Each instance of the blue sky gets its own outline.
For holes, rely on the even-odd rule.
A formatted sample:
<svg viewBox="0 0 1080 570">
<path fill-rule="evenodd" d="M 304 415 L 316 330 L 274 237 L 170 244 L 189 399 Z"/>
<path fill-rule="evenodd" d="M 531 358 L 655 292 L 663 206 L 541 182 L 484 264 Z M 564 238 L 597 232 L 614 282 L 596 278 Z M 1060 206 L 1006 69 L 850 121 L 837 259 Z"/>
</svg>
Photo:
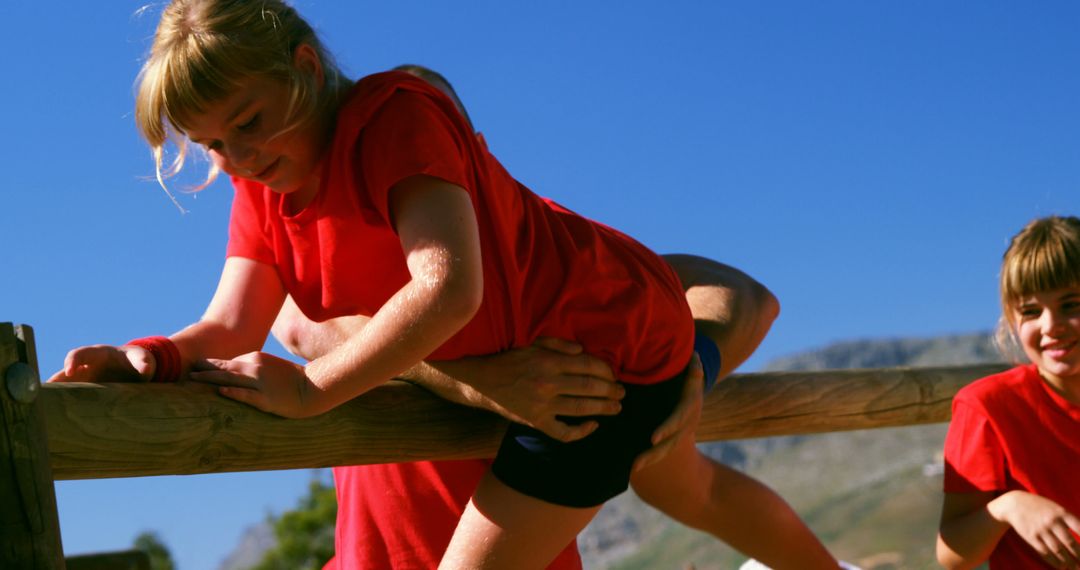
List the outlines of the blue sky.
<svg viewBox="0 0 1080 570">
<path fill-rule="evenodd" d="M 407 62 L 426 64 L 451 78 L 494 152 L 525 185 L 591 217 L 624 230 L 660 252 L 693 252 L 737 265 L 768 285 L 783 302 L 782 316 L 747 370 L 780 355 L 850 338 L 934 335 L 990 329 L 997 318 L 995 279 L 1005 241 L 1033 216 L 1076 212 L 1080 178 L 1080 5 L 1073 2 L 789 1 L 324 2 L 300 0 L 295 3 L 320 32 L 349 75 L 357 77 Z M 0 280 L 0 320 L 32 324 L 44 373 L 53 372 L 71 347 L 177 330 L 202 314 L 221 268 L 231 190 L 223 182 L 180 200 L 189 213 L 182 216 L 149 178 L 154 166 L 132 123 L 133 82 L 161 8 L 130 1 L 51 3 L 9 0 L 0 4 L 6 87 L 0 92 L 2 225 L 6 231 L 5 279 Z M 247 525 L 293 504 L 312 474 L 297 472 L 57 483 L 66 552 L 124 548 L 141 529 L 159 530 L 184 570 L 213 569 Z"/>
</svg>

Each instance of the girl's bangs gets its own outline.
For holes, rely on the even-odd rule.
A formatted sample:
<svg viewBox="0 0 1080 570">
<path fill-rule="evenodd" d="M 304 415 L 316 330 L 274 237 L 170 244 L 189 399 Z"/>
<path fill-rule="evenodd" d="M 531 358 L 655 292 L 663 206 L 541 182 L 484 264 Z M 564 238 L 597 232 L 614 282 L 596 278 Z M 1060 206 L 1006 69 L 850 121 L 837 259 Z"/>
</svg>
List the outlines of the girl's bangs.
<svg viewBox="0 0 1080 570">
<path fill-rule="evenodd" d="M 226 59 L 212 50 L 200 45 L 196 37 L 190 36 L 184 46 L 178 46 L 163 63 L 161 69 L 163 80 L 159 91 L 162 101 L 161 108 L 164 116 L 173 127 L 182 131 L 186 120 L 204 111 L 213 103 L 226 97 L 237 86 L 241 71 L 230 68 Z"/>
<path fill-rule="evenodd" d="M 1080 245 L 1063 235 L 1054 232 L 1026 244 L 1028 251 L 1010 252 L 1010 260 L 1003 269 L 1001 284 L 1003 301 L 1008 305 L 1016 303 L 1020 298 L 1041 292 L 1073 287 L 1080 284 Z"/>
</svg>

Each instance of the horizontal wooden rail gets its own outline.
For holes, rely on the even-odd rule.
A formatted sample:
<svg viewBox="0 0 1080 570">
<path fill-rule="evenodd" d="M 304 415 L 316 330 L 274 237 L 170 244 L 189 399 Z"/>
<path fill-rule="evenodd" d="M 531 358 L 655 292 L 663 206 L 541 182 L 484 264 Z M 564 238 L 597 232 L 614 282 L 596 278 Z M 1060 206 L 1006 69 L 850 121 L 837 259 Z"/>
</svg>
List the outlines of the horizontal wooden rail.
<svg viewBox="0 0 1080 570">
<path fill-rule="evenodd" d="M 301 468 L 428 459 L 460 459 L 492 456 L 506 423 L 491 414 L 447 403 L 420 388 L 402 382 L 392 382 L 326 414 L 303 420 L 283 420 L 217 396 L 203 385 L 98 384 L 49 384 L 42 392 L 53 477 L 59 480 Z M 943 422 L 949 419 L 951 398 L 960 387 L 975 379 L 1005 369 L 1005 365 L 742 374 L 727 378 L 708 395 L 698 434 L 699 441 L 838 431 Z"/>
<path fill-rule="evenodd" d="M 146 552 L 135 550 L 107 553 L 96 553 L 71 556 L 65 558 L 66 570 L 151 570 L 151 564 L 149 556 Z"/>
<path fill-rule="evenodd" d="M 719 384 L 707 397 L 698 433 L 698 441 L 738 439 L 768 436 L 807 434 L 948 422 L 951 415 L 951 401 L 956 392 L 972 381 L 1010 368 L 1005 363 L 961 366 L 917 368 L 861 369 L 806 372 L 785 372 L 733 375 Z"/>
</svg>

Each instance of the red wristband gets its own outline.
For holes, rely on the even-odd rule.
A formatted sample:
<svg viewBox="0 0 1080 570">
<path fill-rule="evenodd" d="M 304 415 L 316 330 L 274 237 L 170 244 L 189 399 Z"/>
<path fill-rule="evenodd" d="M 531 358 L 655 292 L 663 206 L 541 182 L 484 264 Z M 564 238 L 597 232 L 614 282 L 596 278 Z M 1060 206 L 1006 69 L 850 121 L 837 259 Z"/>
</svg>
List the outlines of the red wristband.
<svg viewBox="0 0 1080 570">
<path fill-rule="evenodd" d="M 152 336 L 130 340 L 125 344 L 144 348 L 149 351 L 155 360 L 155 370 L 150 382 L 178 382 L 181 372 L 181 359 L 179 351 L 175 344 L 165 336 Z"/>
</svg>

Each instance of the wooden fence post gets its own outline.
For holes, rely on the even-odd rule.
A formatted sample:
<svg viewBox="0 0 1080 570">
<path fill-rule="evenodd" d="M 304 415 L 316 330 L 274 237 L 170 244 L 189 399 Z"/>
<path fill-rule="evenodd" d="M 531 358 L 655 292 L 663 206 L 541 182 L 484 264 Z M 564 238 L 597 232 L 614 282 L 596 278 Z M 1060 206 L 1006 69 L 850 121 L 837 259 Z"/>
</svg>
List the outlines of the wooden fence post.
<svg viewBox="0 0 1080 570">
<path fill-rule="evenodd" d="M 29 326 L 0 323 L 0 440 L 0 568 L 35 570 L 44 569 L 64 569 L 56 500 L 47 444 L 43 411 L 38 396 L 41 391 L 32 330 Z"/>
</svg>

